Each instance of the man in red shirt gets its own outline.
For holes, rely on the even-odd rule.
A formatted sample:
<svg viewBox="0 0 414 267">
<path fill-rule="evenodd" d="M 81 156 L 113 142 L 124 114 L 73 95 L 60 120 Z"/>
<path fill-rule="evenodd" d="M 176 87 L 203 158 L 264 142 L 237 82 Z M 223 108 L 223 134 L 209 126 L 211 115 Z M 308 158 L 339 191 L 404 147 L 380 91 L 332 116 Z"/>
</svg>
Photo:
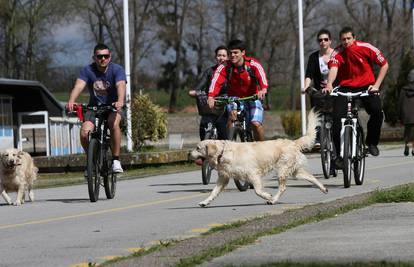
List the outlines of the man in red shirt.
<svg viewBox="0 0 414 267">
<path fill-rule="evenodd" d="M 214 106 L 214 97 L 218 95 L 223 84 L 228 83 L 227 92 L 228 96 L 233 96 L 241 98 L 257 95 L 259 100 L 249 100 L 244 102 L 244 107 L 248 115 L 248 119 L 251 123 L 254 135 L 254 139 L 257 141 L 264 141 L 263 114 L 263 107 L 261 102 L 266 94 L 268 86 L 266 75 L 262 66 L 256 59 L 246 56 L 245 51 L 246 47 L 245 43 L 239 40 L 231 40 L 228 47 L 230 54 L 230 60 L 218 67 L 214 74 L 209 88 L 208 99 L 208 104 L 212 109 Z M 236 111 L 232 110 L 229 115 L 229 120 L 235 120 L 236 116 Z"/>
<path fill-rule="evenodd" d="M 379 94 L 379 89 L 388 69 L 388 64 L 383 54 L 377 48 L 370 44 L 365 42 L 357 41 L 351 27 L 344 27 L 340 32 L 341 45 L 335 49 L 328 64 L 329 70 L 327 86 L 324 91 L 331 92 L 333 88 L 332 84 L 337 78 L 341 87 L 341 91 L 352 91 L 356 92 L 368 89 L 371 93 L 376 93 L 369 96 L 361 98 L 363 104 L 366 111 L 369 115 L 369 120 L 367 124 L 367 131 L 366 142 L 370 154 L 374 156 L 379 156 L 378 145 L 382 126 L 383 116 Z M 340 151 L 340 141 L 341 119 L 346 117 L 347 107 L 347 98 L 339 96 L 335 98 L 333 114 L 334 118 L 333 127 L 333 137 L 336 150 L 338 156 Z M 375 78 L 372 66 L 374 63 L 380 67 L 377 78 Z M 335 163 L 339 169 L 343 166 L 343 161 L 338 157 Z"/>
</svg>

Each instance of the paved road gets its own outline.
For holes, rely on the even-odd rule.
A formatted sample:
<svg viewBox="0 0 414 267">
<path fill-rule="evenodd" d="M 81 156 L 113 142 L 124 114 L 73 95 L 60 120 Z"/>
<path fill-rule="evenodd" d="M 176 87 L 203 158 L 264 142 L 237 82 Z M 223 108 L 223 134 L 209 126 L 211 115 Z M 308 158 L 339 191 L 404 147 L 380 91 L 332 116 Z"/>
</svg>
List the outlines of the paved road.
<svg viewBox="0 0 414 267">
<path fill-rule="evenodd" d="M 240 248 L 224 256 L 201 265 L 205 267 L 226 266 L 230 264 L 236 266 L 258 266 L 263 264 L 282 262 L 306 263 L 313 262 L 339 263 L 362 262 L 414 262 L 413 248 L 414 244 L 414 229 L 412 225 L 414 218 L 414 203 L 389 203 L 385 204 L 377 204 L 316 223 L 305 224 L 277 235 L 266 236 L 259 239 L 254 244 Z"/>
<path fill-rule="evenodd" d="M 382 151 L 381 157 L 368 159 L 367 180 L 363 186 L 353 186 L 347 190 L 343 188 L 341 174 L 338 178 L 326 180 L 321 178 L 329 189 L 329 194 L 325 195 L 305 181 L 297 180 L 288 181 L 289 186 L 279 205 L 268 206 L 251 191 L 240 193 L 233 185 L 213 202 L 209 209 L 198 208 L 196 204 L 204 198 L 213 185 L 202 186 L 199 172 L 192 172 L 170 175 L 157 176 L 141 179 L 119 182 L 116 199 L 112 200 L 101 199 L 96 203 L 89 203 L 86 185 L 40 190 L 35 192 L 38 201 L 18 207 L 2 205 L 0 209 L 0 233 L 3 244 L 8 244 L 0 249 L 0 266 L 67 266 L 89 262 L 101 262 L 113 256 L 126 255 L 141 247 L 146 247 L 159 240 L 179 239 L 199 234 L 212 226 L 266 213 L 280 213 L 287 209 L 312 203 L 325 202 L 351 195 L 413 181 L 414 157 L 401 157 L 401 148 L 394 150 Z M 310 170 L 321 177 L 320 162 L 318 158 L 314 157 L 309 160 Z M 274 192 L 278 186 L 274 177 L 268 175 L 266 182 L 268 192 Z"/>
</svg>

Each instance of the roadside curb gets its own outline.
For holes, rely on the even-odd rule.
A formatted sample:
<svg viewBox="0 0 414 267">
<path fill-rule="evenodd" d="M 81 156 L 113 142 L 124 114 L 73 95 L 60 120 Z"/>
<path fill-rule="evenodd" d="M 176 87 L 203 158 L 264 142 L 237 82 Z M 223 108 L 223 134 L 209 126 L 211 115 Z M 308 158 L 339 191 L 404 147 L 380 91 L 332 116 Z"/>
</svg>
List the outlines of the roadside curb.
<svg viewBox="0 0 414 267">
<path fill-rule="evenodd" d="M 105 266 L 127 267 L 130 266 L 174 266 L 182 262 L 184 259 L 200 255 L 211 249 L 219 249 L 232 242 L 243 239 L 249 238 L 254 238 L 260 235 L 265 235 L 275 228 L 286 227 L 295 224 L 300 224 L 301 221 L 312 218 L 317 216 L 334 214 L 344 208 L 351 205 L 361 205 L 376 191 L 372 191 L 352 196 L 346 197 L 329 202 L 313 204 L 296 209 L 286 211 L 280 214 L 272 215 L 250 221 L 236 228 L 225 229 L 220 231 L 183 240 L 177 243 L 166 246 L 157 251 L 142 256 L 130 258 L 111 263 L 106 263 Z M 398 185 L 383 190 L 389 190 L 402 185 Z"/>
</svg>

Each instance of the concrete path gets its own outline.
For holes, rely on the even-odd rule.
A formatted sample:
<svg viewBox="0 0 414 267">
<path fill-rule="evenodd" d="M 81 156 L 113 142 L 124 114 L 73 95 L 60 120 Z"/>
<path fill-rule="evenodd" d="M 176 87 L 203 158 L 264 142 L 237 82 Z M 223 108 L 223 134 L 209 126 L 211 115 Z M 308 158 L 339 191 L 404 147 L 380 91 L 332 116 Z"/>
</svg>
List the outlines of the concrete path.
<svg viewBox="0 0 414 267">
<path fill-rule="evenodd" d="M 393 261 L 414 262 L 414 229 L 413 225 L 414 217 L 414 203 L 392 203 L 390 204 L 378 204 L 337 216 L 333 218 L 314 223 L 303 225 L 277 235 L 266 236 L 259 239 L 255 244 L 243 247 L 224 256 L 203 264 L 202 266 L 254 266 L 263 264 L 289 261 L 302 263 L 319 262 L 338 263 L 342 262 Z"/>
</svg>

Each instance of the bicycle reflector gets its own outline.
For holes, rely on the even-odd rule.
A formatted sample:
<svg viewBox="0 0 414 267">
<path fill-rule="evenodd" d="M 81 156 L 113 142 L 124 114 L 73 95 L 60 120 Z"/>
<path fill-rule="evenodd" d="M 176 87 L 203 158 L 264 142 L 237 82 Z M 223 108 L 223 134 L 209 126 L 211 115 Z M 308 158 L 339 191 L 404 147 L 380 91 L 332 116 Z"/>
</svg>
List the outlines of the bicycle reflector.
<svg viewBox="0 0 414 267">
<path fill-rule="evenodd" d="M 81 121 L 83 122 L 84 120 L 83 109 L 82 105 L 77 105 L 76 108 L 76 112 L 77 116 L 80 120 Z"/>
</svg>

